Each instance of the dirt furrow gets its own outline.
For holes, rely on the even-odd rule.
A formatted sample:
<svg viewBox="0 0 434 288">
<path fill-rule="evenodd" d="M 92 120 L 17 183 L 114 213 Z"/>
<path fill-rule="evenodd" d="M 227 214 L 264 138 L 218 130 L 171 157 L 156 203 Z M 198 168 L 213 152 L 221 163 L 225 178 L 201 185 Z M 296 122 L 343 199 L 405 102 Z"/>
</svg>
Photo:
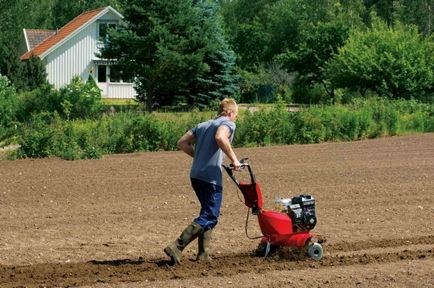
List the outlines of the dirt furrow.
<svg viewBox="0 0 434 288">
<path fill-rule="evenodd" d="M 210 263 L 200 263 L 186 259 L 182 265 L 172 266 L 165 260 L 161 259 L 145 260 L 135 260 L 127 259 L 100 261 L 92 261 L 85 263 L 56 264 L 52 263 L 23 266 L 0 266 L 0 287 L 17 287 L 21 286 L 30 287 L 60 287 L 87 285 L 94 283 L 113 283 L 146 281 L 157 281 L 173 279 L 186 279 L 205 276 L 229 276 L 241 273 L 258 273 L 262 271 L 283 270 L 296 270 L 308 268 L 319 269 L 336 266 L 363 265 L 413 260 L 421 260 L 434 258 L 434 248 L 415 248 L 403 246 L 401 250 L 391 252 L 325 256 L 321 261 L 314 261 L 306 258 L 300 259 L 295 258 L 291 259 L 288 255 L 280 254 L 269 258 L 255 257 L 249 254 L 227 255 L 216 258 Z"/>
<path fill-rule="evenodd" d="M 431 220 L 434 209 L 434 133 L 350 142 L 235 149 L 238 157 L 249 157 L 264 196 L 264 209 L 274 209 L 274 198 L 308 194 L 315 197 L 318 223 L 313 232 L 325 238 L 323 259 L 317 262 L 310 259 L 300 250 L 282 249 L 266 258 L 252 255 L 259 241 L 246 238 L 243 231 L 245 224 L 245 208 L 238 198 L 237 189 L 226 175 L 224 184 L 225 190 L 220 220 L 213 234 L 211 256 L 215 259 L 210 263 L 198 263 L 193 260 L 197 251 L 197 243 L 192 243 L 185 251 L 183 265 L 170 267 L 162 251 L 197 214 L 199 206 L 188 176 L 191 159 L 179 151 L 128 154 L 107 156 L 99 160 L 64 161 L 59 159 L 26 159 L 14 161 L 0 161 L 0 287 L 74 287 L 85 286 L 90 288 L 173 287 L 350 287 L 434 287 L 433 271 L 434 255 L 434 226 Z M 249 221 L 248 236 L 260 236 L 260 229 L 257 219 L 253 217 Z M 249 176 L 239 172 L 240 180 Z"/>
<path fill-rule="evenodd" d="M 425 245 L 430 244 L 434 245 L 434 235 L 428 235 L 426 236 L 422 236 L 409 238 L 395 239 L 379 239 L 355 242 L 340 242 L 333 244 L 327 245 L 327 242 L 325 245 L 328 251 L 332 253 L 337 252 L 344 252 L 353 251 L 366 250 L 380 248 L 386 248 L 406 246 L 415 245 Z"/>
</svg>

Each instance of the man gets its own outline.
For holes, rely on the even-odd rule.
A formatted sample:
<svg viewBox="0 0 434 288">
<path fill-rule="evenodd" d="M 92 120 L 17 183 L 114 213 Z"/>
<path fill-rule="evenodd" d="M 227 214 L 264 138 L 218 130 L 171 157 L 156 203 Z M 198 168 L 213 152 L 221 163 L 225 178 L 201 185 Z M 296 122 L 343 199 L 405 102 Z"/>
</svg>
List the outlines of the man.
<svg viewBox="0 0 434 288">
<path fill-rule="evenodd" d="M 178 148 L 193 158 L 193 162 L 190 174 L 192 186 L 199 200 L 201 207 L 199 216 L 190 224 L 186 227 L 177 240 L 167 246 L 163 251 L 177 264 L 181 263 L 182 252 L 189 243 L 198 237 L 198 251 L 197 260 L 210 260 L 209 253 L 209 247 L 212 231 L 218 221 L 222 199 L 222 173 L 221 168 L 223 160 L 224 154 L 229 158 L 235 170 L 239 170 L 240 164 L 231 146 L 235 130 L 235 123 L 238 113 L 238 107 L 235 101 L 229 98 L 226 98 L 220 102 L 218 116 L 214 119 L 201 123 L 183 135 L 178 142 Z"/>
</svg>

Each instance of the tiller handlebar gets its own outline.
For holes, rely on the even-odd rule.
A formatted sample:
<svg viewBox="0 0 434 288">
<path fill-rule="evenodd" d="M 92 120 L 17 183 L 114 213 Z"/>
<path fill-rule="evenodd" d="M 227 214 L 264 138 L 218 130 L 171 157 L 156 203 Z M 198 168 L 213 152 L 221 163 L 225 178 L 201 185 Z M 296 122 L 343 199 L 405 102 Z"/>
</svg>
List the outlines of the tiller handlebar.
<svg viewBox="0 0 434 288">
<path fill-rule="evenodd" d="M 251 183 L 242 182 L 237 180 L 234 174 L 234 168 L 232 165 L 226 166 L 227 165 L 222 165 L 224 169 L 225 169 L 229 176 L 241 191 L 244 197 L 246 206 L 252 209 L 252 214 L 257 215 L 261 213 L 262 207 L 262 194 L 261 190 L 259 186 L 256 182 L 255 175 L 254 176 L 251 166 L 247 162 L 248 158 L 243 158 L 240 162 L 240 169 L 243 170 L 246 166 L 249 172 Z"/>
</svg>

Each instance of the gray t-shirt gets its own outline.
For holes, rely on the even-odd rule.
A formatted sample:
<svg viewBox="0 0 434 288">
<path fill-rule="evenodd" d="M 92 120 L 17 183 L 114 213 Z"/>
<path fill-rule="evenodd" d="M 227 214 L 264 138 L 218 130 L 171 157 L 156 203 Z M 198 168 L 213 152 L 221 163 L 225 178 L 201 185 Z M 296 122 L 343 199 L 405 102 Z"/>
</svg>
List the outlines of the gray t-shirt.
<svg viewBox="0 0 434 288">
<path fill-rule="evenodd" d="M 230 130 L 231 135 L 229 140 L 232 142 L 236 126 L 234 122 L 230 121 L 229 117 L 222 116 L 218 118 L 200 123 L 191 130 L 196 139 L 194 158 L 190 174 L 190 177 L 220 186 L 222 186 L 222 177 L 221 166 L 223 161 L 224 153 L 219 147 L 215 139 L 215 135 L 218 128 L 222 125 L 226 125 Z"/>
</svg>

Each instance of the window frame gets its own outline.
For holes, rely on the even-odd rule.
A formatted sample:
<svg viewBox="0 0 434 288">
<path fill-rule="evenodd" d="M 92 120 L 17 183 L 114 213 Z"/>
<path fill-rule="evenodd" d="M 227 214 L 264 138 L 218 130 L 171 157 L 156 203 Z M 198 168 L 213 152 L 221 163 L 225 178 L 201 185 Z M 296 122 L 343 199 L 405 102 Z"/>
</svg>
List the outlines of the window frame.
<svg viewBox="0 0 434 288">
<path fill-rule="evenodd" d="M 97 38 L 98 42 L 102 43 L 106 43 L 108 39 L 108 32 L 107 34 L 108 29 L 112 28 L 116 29 L 118 28 L 118 24 L 117 21 L 100 21 L 98 22 L 98 26 L 97 33 L 98 31 Z M 105 34 L 102 39 L 101 30 L 103 25 L 106 26 L 106 27 L 104 32 Z"/>
</svg>

